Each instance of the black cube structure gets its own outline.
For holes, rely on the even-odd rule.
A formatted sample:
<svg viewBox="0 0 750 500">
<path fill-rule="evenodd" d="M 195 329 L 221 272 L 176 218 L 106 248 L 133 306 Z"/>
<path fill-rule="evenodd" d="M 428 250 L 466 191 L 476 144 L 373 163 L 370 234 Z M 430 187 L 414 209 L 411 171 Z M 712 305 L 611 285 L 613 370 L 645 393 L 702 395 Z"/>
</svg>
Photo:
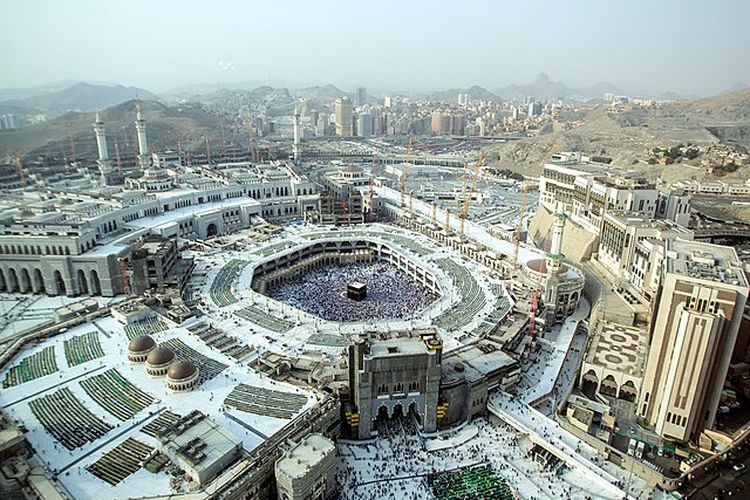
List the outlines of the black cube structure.
<svg viewBox="0 0 750 500">
<path fill-rule="evenodd" d="M 366 285 L 362 283 L 358 282 L 354 282 L 347 284 L 347 297 L 352 300 L 361 301 L 365 299 L 367 295 Z"/>
</svg>

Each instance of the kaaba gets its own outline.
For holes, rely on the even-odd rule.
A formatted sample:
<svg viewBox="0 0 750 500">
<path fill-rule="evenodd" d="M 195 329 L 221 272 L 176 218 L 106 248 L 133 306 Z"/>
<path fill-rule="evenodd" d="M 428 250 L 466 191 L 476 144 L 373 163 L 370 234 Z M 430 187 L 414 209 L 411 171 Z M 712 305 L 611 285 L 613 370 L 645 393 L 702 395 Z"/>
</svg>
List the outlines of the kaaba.
<svg viewBox="0 0 750 500">
<path fill-rule="evenodd" d="M 367 292 L 366 285 L 362 283 L 358 282 L 354 282 L 347 284 L 347 297 L 352 300 L 361 301 L 366 298 Z"/>
</svg>

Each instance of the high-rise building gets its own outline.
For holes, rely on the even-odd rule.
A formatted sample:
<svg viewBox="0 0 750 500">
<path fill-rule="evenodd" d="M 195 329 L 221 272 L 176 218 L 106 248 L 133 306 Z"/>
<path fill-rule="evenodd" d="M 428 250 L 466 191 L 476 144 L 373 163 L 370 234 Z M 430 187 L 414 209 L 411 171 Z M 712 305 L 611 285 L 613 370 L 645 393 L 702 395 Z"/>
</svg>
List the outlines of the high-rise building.
<svg viewBox="0 0 750 500">
<path fill-rule="evenodd" d="M 536 116 L 538 116 L 542 114 L 543 107 L 541 102 L 531 102 L 528 104 L 528 108 L 527 113 L 529 117 Z"/>
<path fill-rule="evenodd" d="M 338 98 L 334 103 L 334 109 L 336 125 L 336 135 L 339 136 L 349 137 L 354 135 L 353 126 L 353 110 L 351 98 L 345 97 L 343 98 Z"/>
<path fill-rule="evenodd" d="M 705 243 L 674 239 L 666 241 L 665 256 L 661 290 L 656 302 L 655 317 L 652 321 L 651 343 L 638 404 L 638 414 L 663 437 L 680 441 L 696 440 L 702 431 L 713 427 L 723 387 L 733 352 L 748 295 L 748 282 L 734 248 Z"/>
<path fill-rule="evenodd" d="M 367 101 L 367 95 L 366 88 L 362 87 L 358 87 L 356 90 L 356 106 L 363 106 Z"/>
<path fill-rule="evenodd" d="M 357 126 L 357 135 L 360 137 L 368 137 L 373 135 L 373 116 L 368 113 L 362 113 L 358 115 Z"/>
<path fill-rule="evenodd" d="M 469 99 L 469 95 L 466 93 L 459 93 L 458 96 L 458 104 L 464 106 L 468 105 Z"/>
<path fill-rule="evenodd" d="M 389 96 L 385 96 L 384 99 L 384 107 L 389 108 L 395 107 L 394 106 L 394 101 L 393 97 Z"/>
</svg>

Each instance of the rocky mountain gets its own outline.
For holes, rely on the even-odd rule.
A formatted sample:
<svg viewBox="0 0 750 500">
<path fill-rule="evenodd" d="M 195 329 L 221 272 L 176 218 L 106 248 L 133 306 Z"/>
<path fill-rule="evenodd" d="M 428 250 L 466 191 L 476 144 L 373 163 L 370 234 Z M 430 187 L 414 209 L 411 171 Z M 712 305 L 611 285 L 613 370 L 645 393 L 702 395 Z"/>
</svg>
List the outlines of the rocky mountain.
<svg viewBox="0 0 750 500">
<path fill-rule="evenodd" d="M 532 96 L 537 99 L 551 99 L 567 97 L 571 97 L 574 93 L 564 83 L 551 81 L 547 74 L 541 73 L 534 81 L 529 84 L 523 85 L 512 84 L 508 86 L 496 89 L 494 93 L 499 96 L 505 99 L 521 99 L 528 96 Z"/>
<path fill-rule="evenodd" d="M 137 97 L 144 100 L 156 100 L 157 98 L 154 94 L 146 90 L 134 87 L 97 85 L 80 82 L 68 87 L 54 92 L 1 102 L 0 107 L 7 106 L 19 109 L 26 109 L 30 112 L 42 113 L 54 116 L 70 111 L 89 111 L 110 107 Z"/>
</svg>

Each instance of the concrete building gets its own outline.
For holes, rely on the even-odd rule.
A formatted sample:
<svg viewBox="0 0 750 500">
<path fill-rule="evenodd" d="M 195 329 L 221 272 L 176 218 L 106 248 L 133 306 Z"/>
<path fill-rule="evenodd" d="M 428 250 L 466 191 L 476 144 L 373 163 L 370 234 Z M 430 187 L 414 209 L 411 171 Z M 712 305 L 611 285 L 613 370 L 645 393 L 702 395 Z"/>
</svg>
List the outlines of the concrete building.
<svg viewBox="0 0 750 500">
<path fill-rule="evenodd" d="M 538 116 L 542 114 L 543 108 L 542 102 L 538 102 L 534 101 L 536 102 L 531 102 L 528 104 L 527 111 L 527 115 L 530 117 Z"/>
<path fill-rule="evenodd" d="M 138 244 L 138 248 L 133 250 L 128 258 L 128 262 L 130 270 L 130 281 L 133 294 L 142 295 L 148 290 L 163 290 L 167 288 L 173 288 L 181 292 L 190 278 L 194 266 L 193 259 L 181 257 L 178 251 L 176 240 L 156 237 L 151 237 Z"/>
<path fill-rule="evenodd" d="M 154 152 L 152 155 L 152 166 L 163 169 L 180 167 L 185 165 L 185 159 L 182 153 L 173 151 L 167 151 L 163 152 Z"/>
<path fill-rule="evenodd" d="M 205 239 L 250 227 L 263 217 L 270 220 L 291 220 L 304 218 L 305 211 L 316 210 L 318 195 L 315 185 L 292 164 L 275 163 L 267 165 L 235 164 L 218 164 L 211 169 L 198 166 L 171 176 L 157 167 L 150 168 L 139 181 L 146 189 L 123 189 L 119 187 L 87 187 L 66 192 L 58 190 L 52 198 L 28 192 L 22 200 L 0 201 L 0 291 L 57 295 L 94 295 L 113 296 L 124 292 L 121 258 L 127 258 L 133 245 L 142 237 L 150 234 L 166 238 Z M 102 147 L 100 154 L 106 166 L 109 162 L 102 127 L 97 134 Z"/>
<path fill-rule="evenodd" d="M 354 136 L 353 110 L 351 98 L 345 97 L 343 98 L 338 98 L 334 103 L 335 125 L 336 136 L 349 137 Z"/>
<path fill-rule="evenodd" d="M 163 433 L 157 436 L 161 444 L 162 451 L 170 460 L 181 468 L 199 485 L 203 485 L 211 481 L 239 458 L 242 450 L 242 441 L 226 429 L 216 424 L 205 415 L 198 411 L 194 410 L 171 426 Z"/>
<path fill-rule="evenodd" d="M 356 415 L 357 425 L 353 425 L 352 434 L 359 439 L 370 439 L 378 419 L 387 419 L 399 412 L 403 415 L 415 413 L 424 432 L 434 432 L 437 428 L 437 408 L 441 376 L 442 342 L 434 331 L 426 330 L 374 337 L 362 337 L 349 347 L 349 379 L 352 408 L 350 413 Z"/>
<path fill-rule="evenodd" d="M 652 323 L 651 344 L 638 405 L 638 414 L 663 437 L 680 441 L 695 440 L 705 430 L 713 427 L 724 383 L 732 356 L 748 294 L 748 282 L 734 248 L 675 239 L 666 241 L 664 270 L 659 297 L 655 301 L 655 318 Z"/>
<path fill-rule="evenodd" d="M 642 385 L 644 368 L 648 350 L 648 333 L 645 329 L 629 327 L 603 321 L 599 321 L 593 334 L 582 364 L 580 386 L 585 394 L 592 395 L 597 392 L 611 397 L 623 399 L 631 402 L 636 400 Z"/>
<path fill-rule="evenodd" d="M 310 434 L 283 454 L 275 463 L 275 474 L 277 490 L 277 499 L 282 500 L 324 500 L 332 496 L 335 486 L 335 444 L 329 439 L 319 434 Z"/>
<path fill-rule="evenodd" d="M 373 116 L 369 113 L 359 113 L 357 120 L 357 135 L 360 137 L 368 137 L 372 136 L 374 132 L 373 121 Z"/>
<path fill-rule="evenodd" d="M 659 214 L 670 220 L 685 222 L 685 214 L 689 214 L 689 205 L 688 198 L 675 193 L 671 196 L 664 195 L 651 183 L 639 174 L 608 164 L 594 162 L 579 153 L 561 153 L 553 156 L 551 163 L 546 163 L 540 180 L 540 203 L 550 210 L 563 212 L 569 215 L 572 221 L 594 232 L 600 232 L 603 213 L 610 211 L 621 211 L 640 214 L 653 219 Z"/>
<path fill-rule="evenodd" d="M 650 258 L 653 252 L 649 253 L 647 247 L 639 244 L 647 239 L 655 241 L 663 241 L 669 238 L 678 238 L 686 240 L 693 240 L 693 231 L 668 220 L 656 220 L 642 215 L 625 212 L 606 212 L 603 219 L 597 258 L 602 265 L 617 278 L 626 279 L 636 278 L 641 284 L 653 262 Z"/>
</svg>

